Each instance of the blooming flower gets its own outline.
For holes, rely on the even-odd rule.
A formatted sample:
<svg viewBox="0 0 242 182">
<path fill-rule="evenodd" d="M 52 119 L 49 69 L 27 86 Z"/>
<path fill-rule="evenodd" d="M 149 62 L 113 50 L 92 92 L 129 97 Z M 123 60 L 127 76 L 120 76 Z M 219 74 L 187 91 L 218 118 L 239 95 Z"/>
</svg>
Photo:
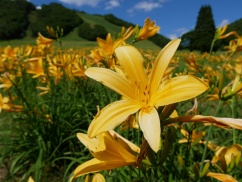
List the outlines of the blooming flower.
<svg viewBox="0 0 242 182">
<path fill-rule="evenodd" d="M 43 65 L 43 59 L 41 57 L 38 57 L 34 58 L 30 58 L 28 61 L 28 66 L 26 70 L 27 73 L 35 75 L 32 77 L 35 78 L 36 78 L 40 76 L 44 76 L 45 75 Z"/>
<path fill-rule="evenodd" d="M 114 54 L 114 50 L 120 45 L 122 44 L 123 40 L 121 39 L 113 40 L 113 39 L 110 33 L 108 33 L 106 39 L 107 40 L 104 40 L 98 37 L 97 40 L 97 42 L 100 48 L 108 55 L 112 55 Z"/>
<path fill-rule="evenodd" d="M 145 138 L 152 149 L 156 152 L 158 151 L 160 142 L 160 119 L 157 110 L 158 106 L 163 106 L 193 98 L 207 90 L 208 87 L 199 79 L 189 75 L 184 76 L 180 76 L 173 78 L 164 80 L 164 75 L 170 61 L 180 42 L 180 39 L 175 39 L 168 44 L 159 54 L 149 74 L 147 74 L 143 65 L 143 58 L 139 51 L 132 46 L 120 46 L 115 51 L 117 57 L 124 74 L 120 74 L 111 70 L 103 68 L 88 68 L 85 72 L 87 76 L 92 78 L 102 83 L 123 96 L 123 99 L 110 104 L 101 110 L 100 114 L 94 118 L 88 129 L 88 136 L 92 138 L 105 131 L 111 130 L 122 123 L 130 115 L 138 112 L 138 121 Z"/>
<path fill-rule="evenodd" d="M 158 25 L 157 27 L 155 21 L 152 21 L 151 23 L 150 18 L 146 18 L 143 28 L 141 28 L 138 32 L 135 37 L 135 40 L 144 40 L 154 35 L 159 31 L 160 27 Z"/>
<path fill-rule="evenodd" d="M 9 100 L 9 98 L 7 97 L 2 97 L 2 95 L 0 92 L 0 114 L 3 108 L 3 110 L 9 110 L 10 109 L 10 105 L 8 104 Z"/>
<path fill-rule="evenodd" d="M 0 76 L 0 82 L 3 84 L 0 84 L 0 88 L 4 88 L 4 90 L 6 90 L 12 87 L 13 83 L 14 76 L 7 72 L 6 72 Z"/>
<path fill-rule="evenodd" d="M 53 42 L 54 42 L 54 39 L 51 39 L 44 37 L 39 31 L 38 36 L 36 40 L 37 45 L 41 48 L 43 49 L 46 48 L 50 48 L 51 47 Z"/>
<path fill-rule="evenodd" d="M 73 175 L 70 180 L 71 182 L 74 178 L 90 173 L 97 172 L 101 170 L 108 170 L 125 166 L 130 165 L 136 165 L 136 159 L 135 152 L 139 153 L 139 148 L 135 145 L 124 138 L 114 131 L 104 132 L 104 133 L 100 134 L 95 138 L 90 139 L 86 134 L 80 133 L 77 134 L 78 139 L 89 149 L 92 154 L 94 158 L 78 166 L 75 170 Z"/>
</svg>

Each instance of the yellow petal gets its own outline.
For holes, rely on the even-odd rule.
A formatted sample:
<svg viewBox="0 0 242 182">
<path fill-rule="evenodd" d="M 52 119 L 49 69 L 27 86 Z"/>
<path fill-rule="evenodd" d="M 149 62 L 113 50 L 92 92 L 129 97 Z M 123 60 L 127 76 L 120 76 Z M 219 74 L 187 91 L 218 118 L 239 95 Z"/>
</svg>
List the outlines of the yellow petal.
<svg viewBox="0 0 242 182">
<path fill-rule="evenodd" d="M 28 178 L 28 182 L 34 182 L 33 178 L 31 176 Z"/>
<path fill-rule="evenodd" d="M 136 145 L 125 138 L 123 137 L 113 130 L 110 130 L 109 132 L 113 137 L 115 135 L 120 138 L 128 144 L 131 149 L 135 152 L 139 153 L 140 152 L 140 148 Z"/>
<path fill-rule="evenodd" d="M 161 131 L 160 126 L 160 121 L 159 116 L 155 108 L 153 108 L 148 112 L 141 110 L 139 113 L 139 124 L 142 131 L 144 135 L 144 139 L 145 138 L 152 149 L 152 150 L 156 152 L 159 150 L 160 142 L 160 135 Z"/>
<path fill-rule="evenodd" d="M 193 98 L 199 95 L 208 89 L 207 85 L 199 79 L 189 75 L 185 75 L 187 76 L 182 76 L 176 77 L 166 81 L 163 83 L 161 85 L 155 94 L 151 99 L 152 101 L 151 100 L 152 104 L 154 102 L 156 106 L 161 106 L 168 105 L 170 104 L 179 102 Z"/>
<path fill-rule="evenodd" d="M 225 154 L 224 156 L 227 164 L 228 165 L 231 161 L 232 154 L 235 156 L 237 156 L 240 151 L 242 150 L 242 146 L 238 144 L 235 144 L 233 145 L 229 148 L 228 149 Z"/>
<path fill-rule="evenodd" d="M 208 172 L 206 175 L 206 176 L 214 178 L 220 181 L 225 182 L 225 181 L 228 182 L 237 182 L 237 180 L 235 180 L 232 176 L 225 174 L 218 173 Z"/>
<path fill-rule="evenodd" d="M 197 122 L 210 123 L 214 123 L 218 125 L 225 126 L 230 126 L 230 127 L 242 130 L 242 119 L 226 118 L 220 118 L 211 116 L 195 115 L 193 116 L 181 116 L 176 118 L 172 118 L 167 120 L 163 122 L 162 121 L 162 126 L 164 126 L 172 123 L 181 122 Z"/>
<path fill-rule="evenodd" d="M 99 173 L 98 173 L 94 175 L 92 179 L 92 182 L 105 182 L 106 181 L 103 175 Z"/>
<path fill-rule="evenodd" d="M 84 145 L 90 150 L 93 152 L 97 152 L 105 150 L 106 148 L 104 144 L 104 141 L 102 137 L 94 138 L 90 139 L 92 138 L 89 138 L 87 134 L 81 133 L 77 133 L 77 137 L 81 142 Z"/>
<path fill-rule="evenodd" d="M 91 67 L 93 68 L 88 68 L 85 72 L 86 75 L 91 78 L 96 80 L 96 81 L 100 82 L 111 89 L 120 94 L 128 98 L 134 98 L 134 92 L 131 90 L 135 90 L 133 88 L 126 79 L 115 72 L 108 69 L 102 68 L 97 68 Z"/>
<path fill-rule="evenodd" d="M 124 162 L 126 161 L 119 160 L 101 161 L 97 159 L 94 158 L 78 166 L 75 170 L 73 175 L 70 180 L 70 182 L 73 180 L 73 179 L 86 174 L 91 173 L 97 172 L 103 170 L 109 170 L 125 166 L 130 165 L 136 164 L 134 163 L 137 161 L 133 161 L 129 163 Z"/>
<path fill-rule="evenodd" d="M 157 57 L 153 67 L 149 78 L 151 87 L 151 95 L 156 91 L 159 86 L 164 74 L 166 69 L 178 46 L 180 42 L 180 39 L 175 39 L 171 41 L 161 50 L 161 51 Z"/>
<path fill-rule="evenodd" d="M 145 71 L 143 63 L 144 60 L 141 54 L 135 47 L 131 46 L 119 46 L 115 51 L 117 57 L 119 61 L 122 68 L 123 68 L 127 78 L 132 81 L 133 84 L 144 84 L 146 87 L 148 81 L 146 72 Z"/>
<path fill-rule="evenodd" d="M 103 167 L 106 162 L 101 161 L 94 158 L 95 159 L 92 159 L 84 163 L 83 163 L 76 168 L 73 175 L 70 180 L 70 182 L 75 178 L 76 178 L 85 174 L 96 172 L 103 170 L 104 170 L 104 167 Z"/>
<path fill-rule="evenodd" d="M 113 129 L 123 122 L 130 115 L 136 112 L 140 109 L 140 105 L 138 104 L 134 101 L 130 100 L 122 100 L 111 103 L 104 108 L 103 108 L 98 116 L 95 116 L 88 129 L 88 135 L 91 139 L 92 138 L 101 133 L 105 131 L 108 131 Z"/>
<path fill-rule="evenodd" d="M 96 158 L 102 161 L 122 161 L 122 163 L 128 163 L 128 164 L 133 162 L 136 161 L 136 157 L 137 156 L 133 155 L 133 152 L 127 144 L 123 140 L 119 138 L 114 136 L 114 137 L 108 132 L 104 132 L 101 134 L 97 136 L 101 136 L 104 138 L 104 142 L 106 147 L 105 151 L 102 151 L 91 154 Z"/>
</svg>

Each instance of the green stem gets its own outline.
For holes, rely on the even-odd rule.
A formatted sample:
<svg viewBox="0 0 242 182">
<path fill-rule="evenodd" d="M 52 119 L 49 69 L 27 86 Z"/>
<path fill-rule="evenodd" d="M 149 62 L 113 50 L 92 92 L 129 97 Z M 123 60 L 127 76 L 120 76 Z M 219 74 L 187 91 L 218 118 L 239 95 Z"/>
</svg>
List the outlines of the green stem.
<svg viewBox="0 0 242 182">
<path fill-rule="evenodd" d="M 214 45 L 214 44 L 216 40 L 217 39 L 213 39 L 210 49 L 209 54 L 209 58 L 211 56 Z"/>
<path fill-rule="evenodd" d="M 206 138 L 205 149 L 204 147 L 202 158 L 200 169 L 199 173 L 200 172 L 201 173 L 203 169 L 205 157 L 206 157 L 207 147 L 208 149 L 208 143 L 210 136 L 212 132 L 213 124 L 211 124 L 209 128 L 207 137 Z M 214 116 L 216 116 L 218 112 L 219 111 L 222 104 L 222 102 L 220 99 L 216 110 Z"/>
<path fill-rule="evenodd" d="M 232 118 L 235 118 L 236 117 L 235 110 L 236 98 L 234 95 L 231 100 L 231 106 Z M 236 130 L 237 129 L 233 128 L 233 144 L 236 144 Z"/>
</svg>

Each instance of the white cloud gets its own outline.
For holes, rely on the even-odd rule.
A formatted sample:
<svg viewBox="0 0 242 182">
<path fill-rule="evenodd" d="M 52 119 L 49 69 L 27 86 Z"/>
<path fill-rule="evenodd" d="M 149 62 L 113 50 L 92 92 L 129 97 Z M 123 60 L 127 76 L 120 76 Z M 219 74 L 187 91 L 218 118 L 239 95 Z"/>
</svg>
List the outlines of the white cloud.
<svg viewBox="0 0 242 182">
<path fill-rule="evenodd" d="M 40 9 L 39 10 L 43 8 L 40 6 L 36 6 L 36 9 Z"/>
<path fill-rule="evenodd" d="M 146 12 L 152 11 L 153 9 L 158 8 L 163 6 L 162 3 L 166 2 L 163 0 L 161 1 L 156 2 L 152 1 L 142 1 L 138 3 L 133 7 L 127 10 L 129 12 L 127 13 L 132 13 L 137 10 L 140 10 Z"/>
<path fill-rule="evenodd" d="M 169 34 L 167 37 L 171 39 L 173 39 L 177 38 L 177 34 Z"/>
<path fill-rule="evenodd" d="M 117 0 L 111 0 L 107 2 L 106 1 L 106 5 L 105 9 L 107 10 L 115 8 L 120 6 L 120 2 Z"/>
<path fill-rule="evenodd" d="M 189 31 L 190 31 L 190 30 L 184 27 L 180 28 L 179 28 L 172 32 L 174 33 L 167 35 L 168 38 L 173 39 L 180 37 L 185 33 Z"/>
<path fill-rule="evenodd" d="M 93 7 L 97 6 L 102 0 L 58 0 L 64 3 L 73 5 L 80 6 L 87 5 Z"/>
<path fill-rule="evenodd" d="M 222 27 L 226 25 L 227 24 L 229 24 L 229 20 L 227 19 L 223 19 L 222 21 L 218 26 L 218 27 Z"/>
</svg>

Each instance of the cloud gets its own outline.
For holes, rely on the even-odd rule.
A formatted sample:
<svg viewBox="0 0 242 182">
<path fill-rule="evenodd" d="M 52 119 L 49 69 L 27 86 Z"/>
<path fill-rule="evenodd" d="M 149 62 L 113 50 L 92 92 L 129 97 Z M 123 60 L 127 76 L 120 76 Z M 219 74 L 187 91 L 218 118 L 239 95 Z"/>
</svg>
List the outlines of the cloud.
<svg viewBox="0 0 242 182">
<path fill-rule="evenodd" d="M 37 7 L 35 8 L 39 10 L 43 8 L 40 6 L 36 6 Z"/>
<path fill-rule="evenodd" d="M 156 1 L 152 1 L 148 0 L 150 1 L 142 1 L 136 4 L 131 8 L 127 10 L 128 13 L 132 13 L 136 11 L 141 11 L 148 12 L 153 10 L 153 9 L 162 7 L 163 6 L 162 2 L 163 3 L 166 1 L 164 0 Z"/>
<path fill-rule="evenodd" d="M 169 34 L 167 37 L 171 39 L 173 39 L 177 38 L 177 35 L 175 34 Z"/>
<path fill-rule="evenodd" d="M 220 23 L 218 27 L 222 27 L 226 25 L 227 24 L 229 24 L 229 20 L 227 19 L 223 19 L 221 23 Z"/>
<path fill-rule="evenodd" d="M 102 0 L 58 0 L 64 3 L 73 5 L 80 6 L 87 5 L 93 7 L 97 6 Z"/>
<path fill-rule="evenodd" d="M 106 1 L 106 5 L 105 9 L 108 10 L 115 8 L 120 6 L 120 2 L 117 0 L 111 0 L 107 2 Z"/>
<path fill-rule="evenodd" d="M 190 31 L 190 30 L 184 27 L 180 28 L 177 28 L 175 31 L 174 30 L 172 34 L 167 35 L 168 38 L 173 39 L 180 37 L 185 33 L 189 31 Z"/>
</svg>

